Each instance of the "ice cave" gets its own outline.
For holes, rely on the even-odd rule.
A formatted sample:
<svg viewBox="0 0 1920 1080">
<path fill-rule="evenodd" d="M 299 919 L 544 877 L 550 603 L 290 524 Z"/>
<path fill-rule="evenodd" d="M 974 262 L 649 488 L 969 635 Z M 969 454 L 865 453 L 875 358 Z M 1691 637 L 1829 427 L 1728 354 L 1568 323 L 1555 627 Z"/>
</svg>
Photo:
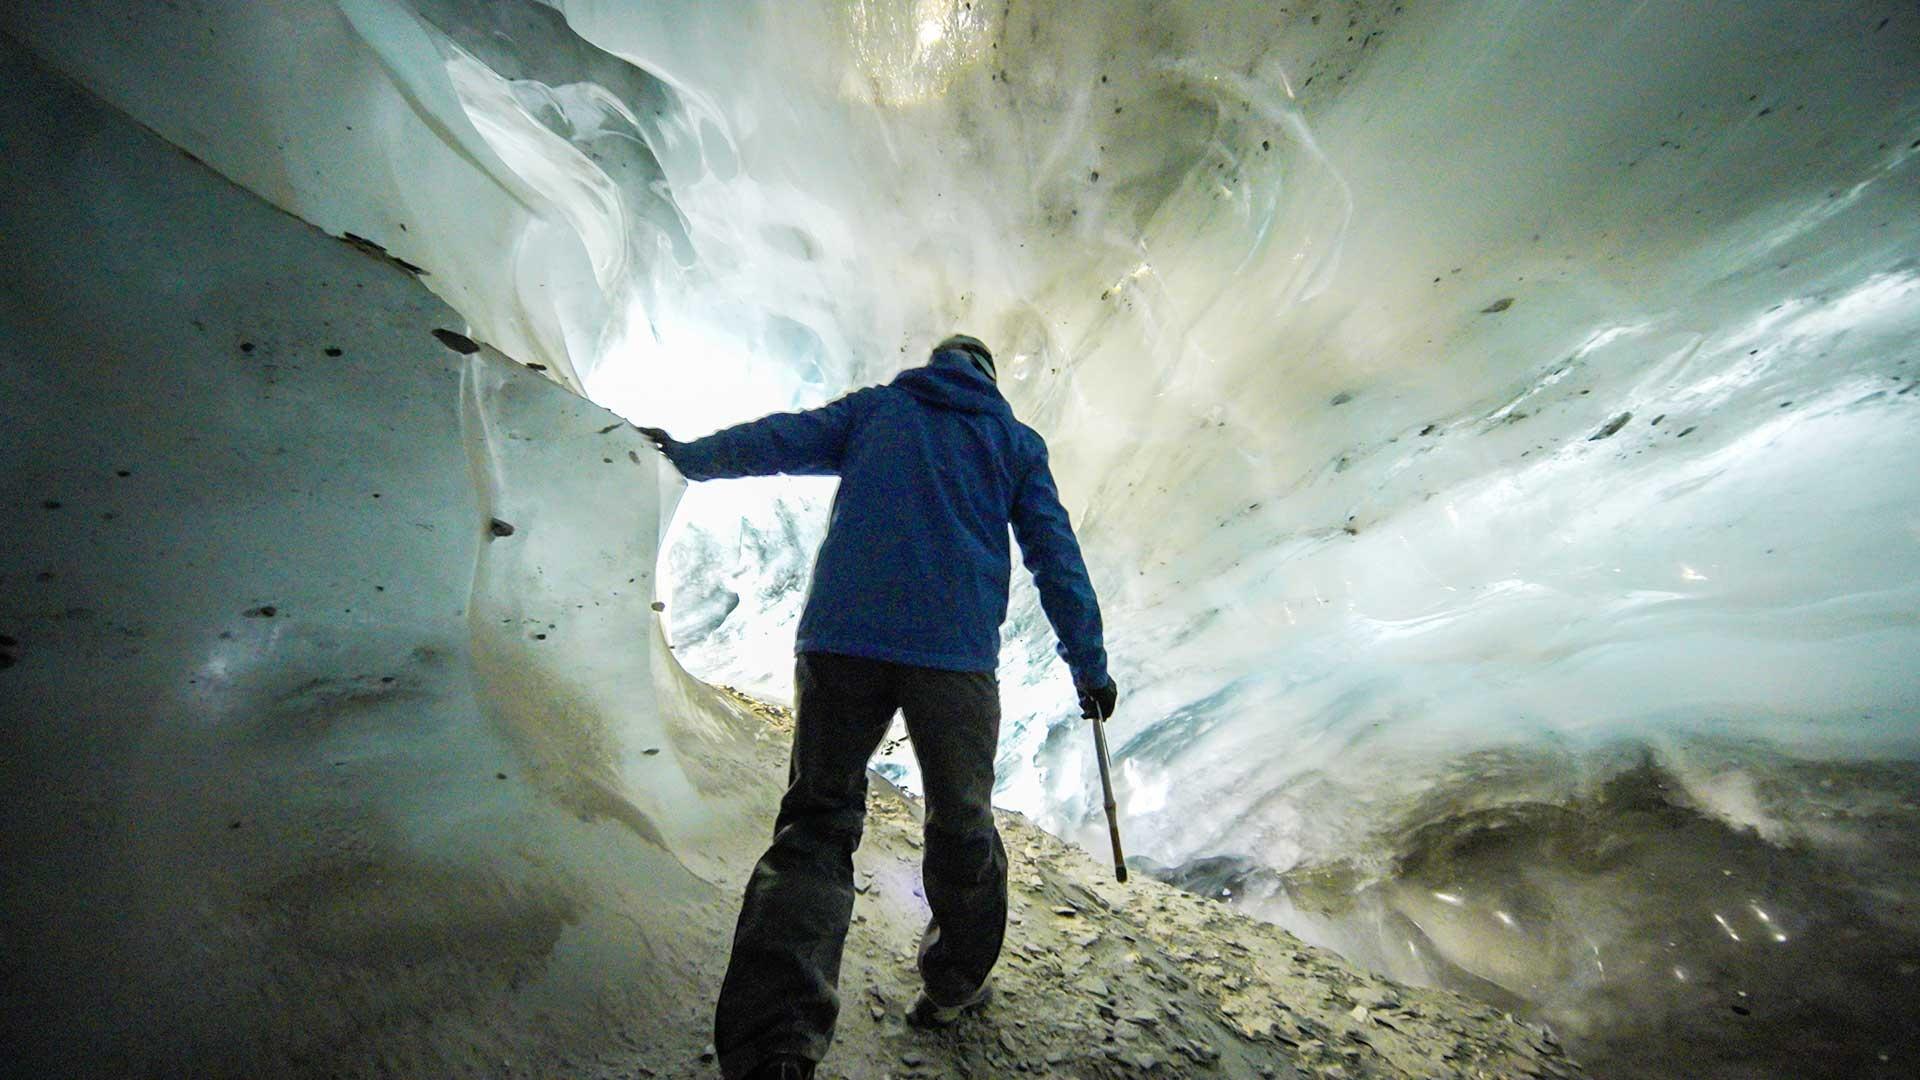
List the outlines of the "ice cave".
<svg viewBox="0 0 1920 1080">
<path fill-rule="evenodd" d="M 1018 572 L 997 671 L 1006 715 L 995 769 L 1020 891 L 993 1022 L 916 1043 L 897 1016 L 917 910 L 910 747 L 886 743 L 829 1077 L 1305 1076 L 1900 1077 L 1920 1066 L 1920 9 L 1906 0 L 1051 0 L 65 0 L 7 5 L 0 26 L 0 453 L 0 697 L 6 1054 L 17 1077 L 712 1077 L 711 1002 L 740 893 L 782 788 L 792 637 L 834 481 L 793 477 L 686 485 L 632 425 L 692 436 L 887 380 L 956 329 L 992 342 L 1014 413 L 1043 433 L 1101 600 L 1122 703 L 1108 730 L 1134 882 L 1112 882 L 1092 747 L 1032 588 Z"/>
</svg>

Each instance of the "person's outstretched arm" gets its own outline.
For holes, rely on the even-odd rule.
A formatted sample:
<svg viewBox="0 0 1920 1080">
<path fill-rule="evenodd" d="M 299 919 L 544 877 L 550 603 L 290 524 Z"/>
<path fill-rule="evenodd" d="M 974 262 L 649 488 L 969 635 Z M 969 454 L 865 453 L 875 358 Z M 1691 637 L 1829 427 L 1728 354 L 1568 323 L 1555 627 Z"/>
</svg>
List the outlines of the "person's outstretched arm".
<svg viewBox="0 0 1920 1080">
<path fill-rule="evenodd" d="M 697 481 L 777 474 L 802 475 L 838 475 L 849 434 L 864 403 L 864 391 L 857 391 L 819 408 L 793 413 L 779 413 L 734 426 L 689 442 L 676 442 L 661 429 L 639 428 L 688 479 Z"/>
<path fill-rule="evenodd" d="M 1012 524 L 1024 563 L 1034 579 L 1043 608 L 1058 638 L 1057 652 L 1068 665 L 1080 697 L 1084 716 L 1111 715 L 1118 693 L 1108 672 L 1099 606 L 1069 516 L 1060 501 L 1043 445 L 1039 457 L 1024 479 L 1013 506 Z"/>
</svg>

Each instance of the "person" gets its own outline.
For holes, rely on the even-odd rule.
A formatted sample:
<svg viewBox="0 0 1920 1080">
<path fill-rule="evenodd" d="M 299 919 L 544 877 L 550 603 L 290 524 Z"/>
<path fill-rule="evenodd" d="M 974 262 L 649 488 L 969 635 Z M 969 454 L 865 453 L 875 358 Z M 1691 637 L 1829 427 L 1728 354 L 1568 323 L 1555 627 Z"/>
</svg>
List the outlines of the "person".
<svg viewBox="0 0 1920 1080">
<path fill-rule="evenodd" d="M 946 1026 L 985 1001 L 1006 928 L 1008 863 L 990 806 L 1000 713 L 996 670 L 1010 578 L 1009 524 L 1076 685 L 1083 716 L 1111 716 L 1119 693 L 1108 672 L 1099 607 L 1069 518 L 1059 499 L 1043 438 L 1015 418 L 997 386 L 993 356 L 979 339 L 957 334 L 935 345 L 927 364 L 813 410 L 772 415 L 683 444 L 657 428 L 640 429 L 687 478 L 698 481 L 779 473 L 841 477 L 796 639 L 796 725 L 788 778 L 771 843 L 748 882 L 715 1015 L 715 1046 L 725 1080 L 808 1078 L 830 1045 L 838 1013 L 837 981 L 854 898 L 852 857 L 864 829 L 867 765 L 897 710 L 903 714 L 926 790 L 922 883 L 931 914 L 917 957 L 924 986 L 906 1019 L 919 1027 Z"/>
</svg>

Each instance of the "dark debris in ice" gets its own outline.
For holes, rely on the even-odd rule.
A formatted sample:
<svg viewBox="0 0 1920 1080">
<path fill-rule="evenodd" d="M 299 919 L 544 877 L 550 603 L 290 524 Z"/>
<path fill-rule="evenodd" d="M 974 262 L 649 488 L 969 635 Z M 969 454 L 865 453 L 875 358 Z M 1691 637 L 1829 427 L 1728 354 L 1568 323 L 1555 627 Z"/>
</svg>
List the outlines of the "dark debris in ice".
<svg viewBox="0 0 1920 1080">
<path fill-rule="evenodd" d="M 497 538 L 511 537 L 515 532 L 515 528 L 512 524 L 497 518 L 491 518 L 489 526 L 490 535 Z"/>
<path fill-rule="evenodd" d="M 470 355 L 479 351 L 480 346 L 470 338 L 454 331 L 442 328 L 435 328 L 431 332 L 444 346 L 462 355 Z"/>
<path fill-rule="evenodd" d="M 417 277 L 427 275 L 427 271 L 420 267 L 390 253 L 383 245 L 351 232 L 343 232 L 339 238 L 356 249 L 386 261 L 408 273 Z"/>
<path fill-rule="evenodd" d="M 1514 302 L 1514 298 L 1508 297 L 1504 297 L 1496 300 L 1480 311 L 1484 314 L 1498 313 L 1509 309 Z"/>
<path fill-rule="evenodd" d="M 1632 418 L 1632 412 L 1623 412 L 1613 417 L 1589 438 L 1588 441 L 1598 441 L 1606 439 L 1619 432 Z"/>
<path fill-rule="evenodd" d="M 278 613 L 277 607 L 273 605 L 262 605 L 248 609 L 243 613 L 243 617 L 254 618 L 274 618 Z"/>
</svg>

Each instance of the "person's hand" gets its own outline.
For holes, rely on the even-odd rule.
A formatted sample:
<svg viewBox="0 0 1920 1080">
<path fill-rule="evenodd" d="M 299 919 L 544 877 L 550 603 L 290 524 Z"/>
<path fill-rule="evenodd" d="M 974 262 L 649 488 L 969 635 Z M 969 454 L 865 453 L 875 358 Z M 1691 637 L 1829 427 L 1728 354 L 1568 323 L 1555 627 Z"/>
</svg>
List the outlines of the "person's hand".
<svg viewBox="0 0 1920 1080">
<path fill-rule="evenodd" d="M 676 443 L 664 429 L 635 426 L 638 432 L 648 439 L 662 454 L 670 457 L 669 448 Z"/>
<path fill-rule="evenodd" d="M 1090 688 L 1084 687 L 1077 688 L 1079 703 L 1082 710 L 1082 717 L 1090 719 L 1098 718 L 1103 720 L 1112 717 L 1117 701 L 1118 693 L 1117 684 L 1109 677 L 1102 686 Z"/>
</svg>

